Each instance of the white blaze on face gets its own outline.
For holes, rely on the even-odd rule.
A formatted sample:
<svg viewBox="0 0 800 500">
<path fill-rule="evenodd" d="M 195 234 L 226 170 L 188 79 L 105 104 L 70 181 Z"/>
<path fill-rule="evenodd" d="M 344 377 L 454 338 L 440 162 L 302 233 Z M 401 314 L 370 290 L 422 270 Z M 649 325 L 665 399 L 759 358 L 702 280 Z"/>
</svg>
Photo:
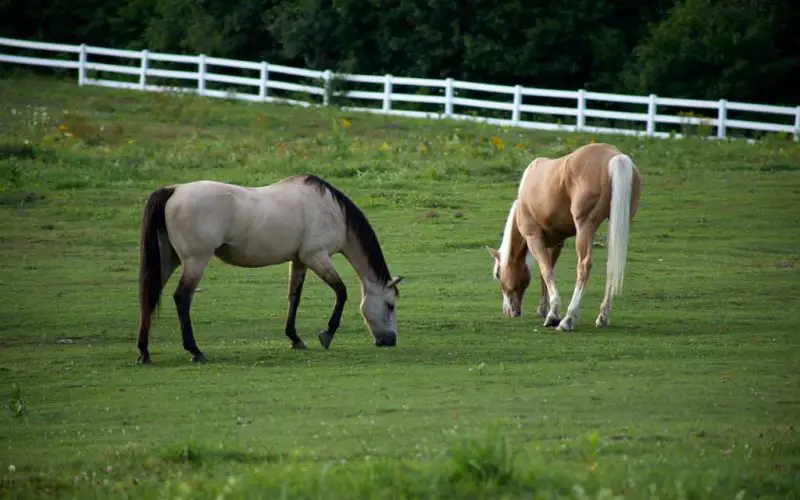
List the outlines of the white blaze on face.
<svg viewBox="0 0 800 500">
<path fill-rule="evenodd" d="M 511 311 L 512 305 L 511 306 L 511 301 L 507 293 L 504 292 L 502 293 L 503 297 L 503 312 L 508 315 Z"/>
</svg>

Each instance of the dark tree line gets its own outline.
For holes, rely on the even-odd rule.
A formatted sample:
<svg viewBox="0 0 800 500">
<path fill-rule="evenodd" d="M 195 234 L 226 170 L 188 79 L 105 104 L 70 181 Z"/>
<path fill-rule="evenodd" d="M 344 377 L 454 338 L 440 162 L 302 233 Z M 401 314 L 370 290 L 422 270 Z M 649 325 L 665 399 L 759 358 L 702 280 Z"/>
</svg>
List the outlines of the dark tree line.
<svg viewBox="0 0 800 500">
<path fill-rule="evenodd" d="M 65 43 L 85 43 L 103 46 L 219 56 L 349 72 L 457 79 L 556 88 L 636 93 L 656 93 L 664 96 L 800 104 L 800 31 L 796 27 L 800 6 L 796 0 L 479 0 L 199 0 L 32 0 L 26 1 L 0 0 L 0 35 Z"/>
</svg>

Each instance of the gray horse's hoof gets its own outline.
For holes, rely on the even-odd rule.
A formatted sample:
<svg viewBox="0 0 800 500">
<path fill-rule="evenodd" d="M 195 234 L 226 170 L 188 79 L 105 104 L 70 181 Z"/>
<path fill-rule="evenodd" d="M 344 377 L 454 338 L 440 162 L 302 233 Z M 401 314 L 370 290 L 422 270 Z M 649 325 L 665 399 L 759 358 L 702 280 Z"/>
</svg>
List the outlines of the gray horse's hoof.
<svg viewBox="0 0 800 500">
<path fill-rule="evenodd" d="M 199 354 L 194 354 L 191 359 L 192 364 L 193 363 L 202 363 L 206 362 L 206 358 L 205 357 L 202 353 L 197 353 Z"/>
<path fill-rule="evenodd" d="M 320 342 L 324 349 L 328 349 L 333 339 L 333 334 L 327 331 L 321 331 L 318 336 Z"/>
<path fill-rule="evenodd" d="M 298 341 L 293 343 L 292 345 L 292 349 L 305 350 L 307 347 L 303 341 L 302 340 L 298 340 Z"/>
<path fill-rule="evenodd" d="M 596 318 L 595 325 L 598 328 L 603 328 L 608 326 L 608 318 L 601 314 Z"/>
</svg>

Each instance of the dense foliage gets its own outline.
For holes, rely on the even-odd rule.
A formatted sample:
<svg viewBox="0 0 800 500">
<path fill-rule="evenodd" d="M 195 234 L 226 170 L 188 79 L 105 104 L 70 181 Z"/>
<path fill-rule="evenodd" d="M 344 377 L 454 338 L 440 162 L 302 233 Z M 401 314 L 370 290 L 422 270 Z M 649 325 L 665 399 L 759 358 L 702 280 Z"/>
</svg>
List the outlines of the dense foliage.
<svg viewBox="0 0 800 500">
<path fill-rule="evenodd" d="M 243 0 L 235 3 L 222 0 L 124 0 L 112 3 L 99 0 L 34 0 L 24 3 L 0 0 L 0 35 L 60 42 L 215 55 L 361 73 L 455 78 L 498 83 L 533 85 L 543 87 L 660 94 L 670 96 L 797 104 L 800 99 L 794 82 L 800 71 L 800 32 L 791 26 L 798 13 L 796 0 L 654 0 L 646 3 L 633 0 L 509 0 L 502 2 L 483 0 Z"/>
</svg>

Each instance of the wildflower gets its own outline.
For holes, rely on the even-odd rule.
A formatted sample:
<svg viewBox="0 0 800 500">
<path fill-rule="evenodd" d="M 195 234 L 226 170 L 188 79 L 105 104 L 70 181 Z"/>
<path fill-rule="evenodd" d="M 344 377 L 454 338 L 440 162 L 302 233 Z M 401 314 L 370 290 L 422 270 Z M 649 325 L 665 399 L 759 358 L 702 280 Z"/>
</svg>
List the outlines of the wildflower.
<svg viewBox="0 0 800 500">
<path fill-rule="evenodd" d="M 520 143 L 519 143 L 515 145 L 515 148 L 518 149 L 524 149 L 524 145 Z"/>
<path fill-rule="evenodd" d="M 382 151 L 386 152 L 391 151 L 391 147 L 388 142 L 385 142 L 378 148 Z"/>
<path fill-rule="evenodd" d="M 503 150 L 505 146 L 504 140 L 496 136 L 493 136 L 489 139 L 496 150 Z"/>
<path fill-rule="evenodd" d="M 13 473 L 16 471 L 16 468 L 14 464 L 12 464 L 8 466 L 8 472 Z"/>
<path fill-rule="evenodd" d="M 342 128 L 346 129 L 350 127 L 351 125 L 351 120 L 350 120 L 346 118 L 342 118 L 340 122 Z"/>
</svg>

